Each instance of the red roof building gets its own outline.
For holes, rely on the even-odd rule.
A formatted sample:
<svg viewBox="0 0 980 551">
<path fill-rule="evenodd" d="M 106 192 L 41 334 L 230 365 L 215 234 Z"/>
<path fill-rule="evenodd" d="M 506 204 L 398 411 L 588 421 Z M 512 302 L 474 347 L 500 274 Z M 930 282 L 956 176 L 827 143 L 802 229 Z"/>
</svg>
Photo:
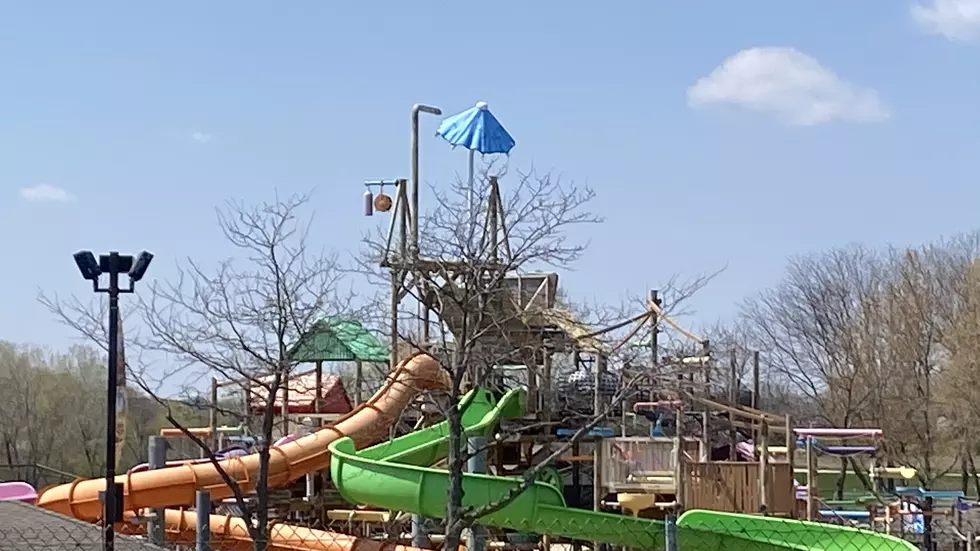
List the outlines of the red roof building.
<svg viewBox="0 0 980 551">
<path fill-rule="evenodd" d="M 291 377 L 288 381 L 288 392 L 288 414 L 308 414 L 315 413 L 316 389 L 315 373 L 308 373 L 298 376 Z M 353 408 L 351 401 L 339 376 L 323 375 L 321 382 L 320 413 L 343 414 L 350 412 Z M 259 385 L 254 385 L 250 390 L 250 410 L 255 414 L 264 413 L 267 401 L 267 389 Z M 274 412 L 281 415 L 285 390 L 281 389 L 274 403 Z"/>
</svg>

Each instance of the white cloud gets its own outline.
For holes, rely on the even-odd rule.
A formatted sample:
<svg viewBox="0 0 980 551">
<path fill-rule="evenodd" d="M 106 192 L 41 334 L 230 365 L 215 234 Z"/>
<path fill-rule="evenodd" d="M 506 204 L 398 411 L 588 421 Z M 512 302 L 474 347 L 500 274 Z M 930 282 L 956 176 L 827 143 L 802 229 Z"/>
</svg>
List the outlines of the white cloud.
<svg viewBox="0 0 980 551">
<path fill-rule="evenodd" d="M 952 41 L 965 42 L 980 39 L 980 0 L 928 0 L 924 3 L 915 3 L 911 8 L 911 14 L 914 21 L 928 32 L 941 35 Z"/>
<path fill-rule="evenodd" d="M 204 144 L 204 143 L 208 143 L 213 140 L 213 135 L 205 132 L 196 131 L 191 134 L 191 138 L 196 142 Z"/>
<path fill-rule="evenodd" d="M 47 184 L 41 184 L 20 189 L 20 197 L 24 200 L 32 202 L 64 202 L 73 200 L 74 198 L 71 194 L 64 189 Z"/>
<path fill-rule="evenodd" d="M 835 121 L 862 122 L 880 122 L 891 117 L 875 90 L 848 82 L 810 56 L 792 48 L 782 47 L 758 47 L 743 50 L 728 58 L 708 75 L 700 79 L 687 90 L 688 104 L 695 108 L 713 104 L 730 104 L 757 111 L 773 113 L 786 124 L 808 126 Z"/>
</svg>

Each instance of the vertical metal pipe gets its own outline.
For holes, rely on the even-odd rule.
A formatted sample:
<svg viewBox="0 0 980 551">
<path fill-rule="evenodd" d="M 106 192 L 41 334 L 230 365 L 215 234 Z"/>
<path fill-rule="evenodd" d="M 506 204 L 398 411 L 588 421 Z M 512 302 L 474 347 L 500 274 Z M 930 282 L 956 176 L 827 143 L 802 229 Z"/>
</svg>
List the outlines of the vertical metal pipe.
<svg viewBox="0 0 980 551">
<path fill-rule="evenodd" d="M 676 523 L 677 517 L 676 512 L 670 511 L 665 516 L 665 547 L 666 551 L 678 551 L 677 532 L 677 527 Z"/>
<path fill-rule="evenodd" d="M 411 219 L 410 223 L 411 229 L 411 249 L 413 257 L 417 258 L 419 251 L 419 191 L 420 187 L 419 174 L 419 113 L 423 112 L 428 114 L 439 115 L 443 114 L 439 108 L 420 104 L 413 105 L 411 124 L 411 180 L 412 184 L 411 195 Z"/>
<path fill-rule="evenodd" d="M 211 536 L 210 531 L 210 512 L 211 504 L 209 491 L 205 490 L 200 490 L 196 492 L 196 551 L 210 551 Z"/>
<path fill-rule="evenodd" d="M 602 501 L 605 496 L 605 487 L 603 479 L 604 450 L 603 447 L 604 440 L 597 435 L 594 439 L 593 480 L 593 510 L 599 513 L 602 509 Z M 603 543 L 594 541 L 592 549 L 598 550 Z"/>
<path fill-rule="evenodd" d="M 471 473 L 485 474 L 487 470 L 487 438 L 483 436 L 474 436 L 469 438 L 467 442 L 468 454 L 467 470 Z M 486 534 L 485 527 L 478 524 L 473 524 L 470 528 L 470 535 L 468 539 L 468 551 L 485 551 L 486 547 Z"/>
<path fill-rule="evenodd" d="M 107 393 L 106 424 L 106 457 L 103 528 L 104 532 L 103 539 L 105 551 L 114 551 L 114 522 L 120 520 L 116 515 L 118 507 L 117 500 L 123 500 L 123 494 L 117 495 L 115 481 L 116 459 L 116 429 L 117 419 L 116 410 L 118 395 L 118 366 L 119 284 L 119 266 L 120 254 L 114 251 L 108 255 L 109 288 L 109 316 Z"/>
<path fill-rule="evenodd" d="M 166 468 L 166 463 L 167 443 L 165 438 L 161 436 L 150 436 L 148 448 L 149 468 L 153 469 Z M 151 542 L 156 545 L 164 545 L 165 510 L 163 507 L 153 508 L 154 518 L 150 521 L 148 529 L 148 535 Z"/>
<path fill-rule="evenodd" d="M 430 546 L 428 537 L 425 531 L 424 522 L 424 518 L 420 515 L 414 513 L 411 517 L 412 546 L 421 549 L 425 549 Z"/>
</svg>

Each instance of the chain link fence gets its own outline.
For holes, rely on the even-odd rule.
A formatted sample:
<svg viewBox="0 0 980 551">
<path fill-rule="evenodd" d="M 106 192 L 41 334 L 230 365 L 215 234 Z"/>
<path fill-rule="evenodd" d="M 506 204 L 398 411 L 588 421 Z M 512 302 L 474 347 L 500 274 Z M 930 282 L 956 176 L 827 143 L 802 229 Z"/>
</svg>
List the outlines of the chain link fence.
<svg viewBox="0 0 980 551">
<path fill-rule="evenodd" d="M 969 551 L 976 548 L 975 536 L 980 535 L 980 522 L 970 519 L 933 518 L 926 533 L 888 534 L 861 528 L 770 517 L 691 511 L 675 520 L 660 521 L 611 514 L 597 515 L 589 511 L 570 509 L 539 514 L 536 518 L 492 517 L 492 524 L 464 534 L 464 546 L 469 538 L 482 542 L 482 549 L 518 551 L 616 551 L 641 550 L 692 551 L 781 551 L 785 550 L 882 551 L 946 550 Z M 344 520 L 342 511 L 334 511 L 333 520 L 303 524 L 298 520 L 271 522 L 265 534 L 269 551 L 409 551 L 413 548 L 444 549 L 443 526 L 439 521 L 414 522 L 410 514 L 354 511 Z M 23 504 L 0 502 L 0 551 L 103 550 L 102 528 Z M 208 530 L 199 534 L 196 514 L 169 509 L 165 514 L 163 548 L 184 550 L 241 551 L 256 549 L 254 526 L 241 517 L 214 514 L 208 517 Z M 115 548 L 121 551 L 161 549 L 151 544 L 145 520 L 118 525 Z"/>
</svg>

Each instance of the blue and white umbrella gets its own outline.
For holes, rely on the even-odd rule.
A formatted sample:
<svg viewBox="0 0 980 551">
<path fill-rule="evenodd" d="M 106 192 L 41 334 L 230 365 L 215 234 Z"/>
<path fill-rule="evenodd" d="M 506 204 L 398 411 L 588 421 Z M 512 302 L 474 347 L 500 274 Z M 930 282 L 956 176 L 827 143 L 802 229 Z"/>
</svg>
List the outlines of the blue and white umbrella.
<svg viewBox="0 0 980 551">
<path fill-rule="evenodd" d="M 469 200 L 470 212 L 472 212 L 472 202 L 474 183 L 474 159 L 476 151 L 483 155 L 494 154 L 508 154 L 515 145 L 515 140 L 489 110 L 486 102 L 480 101 L 472 108 L 447 118 L 441 123 L 436 133 L 454 147 L 461 146 L 469 150 L 468 167 Z"/>
</svg>

